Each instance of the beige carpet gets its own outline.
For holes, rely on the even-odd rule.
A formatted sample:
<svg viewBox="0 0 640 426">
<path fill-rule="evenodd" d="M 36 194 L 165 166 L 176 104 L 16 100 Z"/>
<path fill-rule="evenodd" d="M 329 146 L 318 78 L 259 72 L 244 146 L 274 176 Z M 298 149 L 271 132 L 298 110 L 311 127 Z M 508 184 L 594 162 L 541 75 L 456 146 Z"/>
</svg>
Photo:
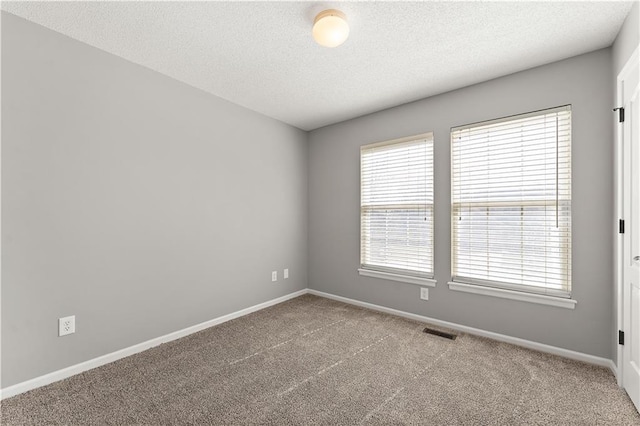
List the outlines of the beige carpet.
<svg viewBox="0 0 640 426">
<path fill-rule="evenodd" d="M 0 408 L 2 425 L 45 424 L 95 425 L 124 424 L 153 425 L 191 424 L 350 425 L 457 425 L 521 424 L 598 425 L 640 425 L 640 416 L 607 369 L 565 359 L 461 333 L 455 342 L 423 333 L 424 324 L 347 305 L 327 299 L 306 295 L 42 388 L 3 401 Z"/>
</svg>

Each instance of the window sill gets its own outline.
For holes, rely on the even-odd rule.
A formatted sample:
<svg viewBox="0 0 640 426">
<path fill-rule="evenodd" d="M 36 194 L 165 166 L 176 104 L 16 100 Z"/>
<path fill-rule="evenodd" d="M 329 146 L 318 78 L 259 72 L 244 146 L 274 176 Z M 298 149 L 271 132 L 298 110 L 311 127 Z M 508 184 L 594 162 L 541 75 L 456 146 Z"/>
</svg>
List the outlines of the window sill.
<svg viewBox="0 0 640 426">
<path fill-rule="evenodd" d="M 389 280 L 407 283 L 425 287 L 436 287 L 436 280 L 427 278 L 422 278 L 411 276 L 403 275 L 360 268 L 358 271 L 360 275 L 365 276 Z"/>
<path fill-rule="evenodd" d="M 517 291 L 495 288 L 476 285 L 453 282 L 449 282 L 448 285 L 450 290 L 459 291 L 470 293 L 528 302 L 553 306 L 569 309 L 574 309 L 577 302 L 576 300 L 530 293 L 526 293 Z"/>
</svg>

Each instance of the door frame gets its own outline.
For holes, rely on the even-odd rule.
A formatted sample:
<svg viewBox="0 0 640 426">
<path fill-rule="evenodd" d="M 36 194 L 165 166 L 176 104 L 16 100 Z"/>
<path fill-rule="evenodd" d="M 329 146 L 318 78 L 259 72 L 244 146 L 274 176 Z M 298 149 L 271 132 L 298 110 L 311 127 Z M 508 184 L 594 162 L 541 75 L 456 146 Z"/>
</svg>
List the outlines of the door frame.
<svg viewBox="0 0 640 426">
<path fill-rule="evenodd" d="M 623 346 L 618 344 L 617 330 L 623 330 L 624 325 L 623 296 L 623 271 L 624 267 L 623 262 L 623 235 L 618 232 L 618 219 L 624 219 L 624 207 L 623 203 L 624 189 L 623 185 L 624 177 L 624 165 L 623 161 L 624 143 L 623 133 L 616 113 L 614 127 L 615 131 L 614 162 L 615 172 L 614 176 L 615 182 L 614 200 L 615 210 L 615 217 L 614 226 L 615 230 L 614 259 L 615 268 L 614 272 L 616 311 L 616 324 L 617 328 L 614 331 L 614 341 L 616 345 L 616 370 L 615 370 L 618 386 L 623 387 Z M 623 107 L 623 88 L 622 83 L 633 68 L 634 64 L 640 61 L 640 47 L 637 47 L 624 66 L 618 75 L 616 81 L 616 107 Z"/>
</svg>

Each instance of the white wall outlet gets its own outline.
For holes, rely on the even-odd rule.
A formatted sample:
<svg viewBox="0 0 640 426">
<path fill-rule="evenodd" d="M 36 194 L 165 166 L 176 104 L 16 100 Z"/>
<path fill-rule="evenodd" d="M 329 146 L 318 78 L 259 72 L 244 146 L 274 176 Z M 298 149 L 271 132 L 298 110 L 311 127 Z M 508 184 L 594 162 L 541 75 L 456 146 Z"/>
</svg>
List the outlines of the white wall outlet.
<svg viewBox="0 0 640 426">
<path fill-rule="evenodd" d="M 272 271 L 272 282 L 278 281 L 277 280 L 277 271 Z"/>
<path fill-rule="evenodd" d="M 284 279 L 288 279 L 289 275 L 289 269 L 284 269 L 283 276 Z"/>
<path fill-rule="evenodd" d="M 62 336 L 75 333 L 75 316 L 67 316 L 69 317 L 59 318 L 59 336 Z"/>
<path fill-rule="evenodd" d="M 420 298 L 423 300 L 429 300 L 429 297 L 428 288 L 425 288 L 421 287 L 420 290 Z"/>
</svg>

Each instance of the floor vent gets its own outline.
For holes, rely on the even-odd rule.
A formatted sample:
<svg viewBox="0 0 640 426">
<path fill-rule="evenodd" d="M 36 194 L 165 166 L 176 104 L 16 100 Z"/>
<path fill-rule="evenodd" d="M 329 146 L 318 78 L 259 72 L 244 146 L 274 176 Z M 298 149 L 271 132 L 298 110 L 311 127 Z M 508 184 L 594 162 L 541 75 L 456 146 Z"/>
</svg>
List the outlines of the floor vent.
<svg viewBox="0 0 640 426">
<path fill-rule="evenodd" d="M 438 336 L 452 340 L 456 339 L 457 335 L 437 330 L 426 327 L 428 328 L 423 329 L 424 333 L 435 335 Z"/>
</svg>

